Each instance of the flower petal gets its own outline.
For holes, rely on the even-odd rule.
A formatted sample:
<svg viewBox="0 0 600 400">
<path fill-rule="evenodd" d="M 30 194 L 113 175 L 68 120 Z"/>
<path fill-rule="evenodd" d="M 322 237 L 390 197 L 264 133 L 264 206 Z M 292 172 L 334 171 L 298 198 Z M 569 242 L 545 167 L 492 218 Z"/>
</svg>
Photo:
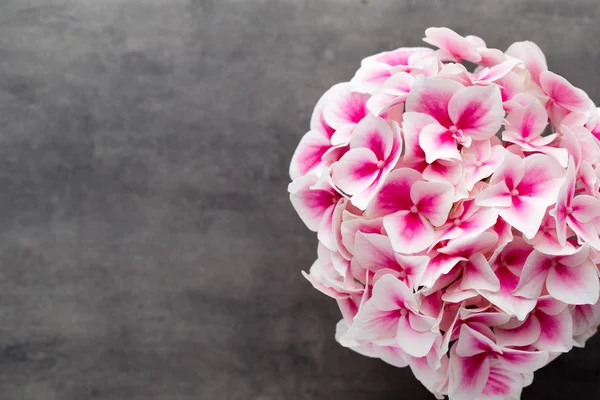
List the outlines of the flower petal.
<svg viewBox="0 0 600 400">
<path fill-rule="evenodd" d="M 535 250 L 530 254 L 525 263 L 521 272 L 519 283 L 513 292 L 516 295 L 532 299 L 537 299 L 541 294 L 550 269 L 550 265 L 549 262 L 554 258 Z"/>
<path fill-rule="evenodd" d="M 329 139 L 319 132 L 315 131 L 308 131 L 302 138 L 292 157 L 289 173 L 291 178 L 294 179 L 306 174 L 311 171 L 320 169 L 325 164 L 322 159 L 322 158 L 325 153 L 331 146 Z"/>
<path fill-rule="evenodd" d="M 430 182 L 418 181 L 413 184 L 410 193 L 411 199 L 417 208 L 418 212 L 427 218 L 434 226 L 438 227 L 442 225 L 446 222 L 448 215 L 453 204 L 454 192 L 453 187 L 448 184 L 439 182 Z"/>
<path fill-rule="evenodd" d="M 530 140 L 540 137 L 548 123 L 548 115 L 544 107 L 536 98 L 532 98 L 529 104 L 525 107 L 516 109 L 508 114 L 506 119 L 509 124 L 503 134 L 503 138 L 506 136 L 504 140 L 508 140 L 510 135 L 505 135 L 511 132 L 517 137 L 523 141 L 526 137 Z"/>
<path fill-rule="evenodd" d="M 434 228 L 424 217 L 417 213 L 413 213 L 409 211 L 399 211 L 393 214 L 385 216 L 383 220 L 383 224 L 391 240 L 394 251 L 405 254 L 413 254 L 424 250 L 432 244 L 435 237 Z"/>
<path fill-rule="evenodd" d="M 475 140 L 483 140 L 488 139 L 496 134 L 500 128 L 505 114 L 502 105 L 502 101 L 500 92 L 497 86 L 472 86 L 460 90 L 453 96 L 448 105 L 448 111 L 454 125 L 466 135 Z"/>
<path fill-rule="evenodd" d="M 437 334 L 431 331 L 419 332 L 413 329 L 409 322 L 408 315 L 400 317 L 398 325 L 397 340 L 398 345 L 408 354 L 414 357 L 423 357 L 427 355 L 431 349 L 435 341 Z"/>
<path fill-rule="evenodd" d="M 452 135 L 452 133 L 442 126 L 438 124 L 431 124 L 422 129 L 419 138 L 419 144 L 425 154 L 427 163 L 432 163 L 438 159 L 447 160 L 459 160 L 461 159 L 456 140 Z"/>
<path fill-rule="evenodd" d="M 495 344 L 493 340 L 492 340 L 482 333 L 472 328 L 468 324 L 463 324 L 460 329 L 459 338 L 456 345 L 456 354 L 461 357 L 470 357 L 478 354 L 491 352 L 493 353 L 501 351 L 500 347 Z"/>
<path fill-rule="evenodd" d="M 330 250 L 337 251 L 337 248 L 334 230 L 333 221 L 334 214 L 336 209 L 340 202 L 338 202 L 327 209 L 323 215 L 321 222 L 319 226 L 317 237 L 320 243 L 321 243 Z"/>
<path fill-rule="evenodd" d="M 548 70 L 546 59 L 542 51 L 535 43 L 528 41 L 514 42 L 506 51 L 506 55 L 512 56 L 522 60 L 529 71 L 534 82 L 539 84 L 540 73 Z"/>
<path fill-rule="evenodd" d="M 356 233 L 354 245 L 354 258 L 366 269 L 372 272 L 376 272 L 381 269 L 387 268 L 392 269 L 398 269 L 398 265 L 389 238 L 383 235 L 372 233 L 364 233 L 360 231 Z"/>
<path fill-rule="evenodd" d="M 553 158 L 549 156 L 541 154 L 535 154 L 525 157 L 523 162 L 524 170 L 524 175 L 517 187 L 520 196 L 527 196 L 536 197 L 542 200 L 539 204 L 543 204 L 547 206 L 554 203 L 565 177 L 565 169 Z"/>
<path fill-rule="evenodd" d="M 579 238 L 579 243 L 586 243 L 595 249 L 600 251 L 600 237 L 597 229 L 593 222 L 587 223 L 581 223 L 574 218 L 570 217 L 567 220 L 568 225 Z"/>
<path fill-rule="evenodd" d="M 358 92 L 352 92 L 350 83 L 342 85 L 337 85 L 333 88 L 327 100 L 323 113 L 325 121 L 328 125 L 337 130 L 347 124 L 356 124 L 362 120 L 368 113 L 366 106 L 367 101 L 369 96 Z"/>
<path fill-rule="evenodd" d="M 572 199 L 571 205 L 573 211 L 572 212 L 572 217 L 579 221 L 583 223 L 587 223 L 595 218 L 600 217 L 600 199 L 598 199 L 588 195 L 579 195 Z"/>
<path fill-rule="evenodd" d="M 493 399 L 500 400 L 520 400 L 522 389 L 524 385 L 524 380 L 522 375 L 505 367 L 496 360 L 491 360 L 490 366 L 491 364 L 488 380 L 482 392 L 482 395 L 478 400 L 488 399 L 489 400 Z"/>
<path fill-rule="evenodd" d="M 366 219 L 355 216 L 346 211 L 343 215 L 343 221 L 340 228 L 341 238 L 343 246 L 350 254 L 350 259 L 355 250 L 355 239 L 358 232 L 369 233 L 381 233 L 382 227 L 382 218 L 370 219 Z"/>
<path fill-rule="evenodd" d="M 444 27 L 432 27 L 425 30 L 426 37 L 423 40 L 428 43 L 439 48 L 452 56 L 457 60 L 464 60 L 476 63 L 481 60 L 481 56 L 478 51 L 476 45 L 464 37 L 458 34 L 452 30 Z"/>
<path fill-rule="evenodd" d="M 408 66 L 412 56 L 417 55 L 427 56 L 433 54 L 433 50 L 425 47 L 402 47 L 394 50 L 382 52 L 365 58 L 361 62 L 361 66 L 362 66 L 376 62 L 384 63 L 390 66 Z"/>
<path fill-rule="evenodd" d="M 390 311 L 399 310 L 408 307 L 418 307 L 412 291 L 406 284 L 389 273 L 379 279 L 374 285 L 371 299 L 369 301 L 378 309 L 382 311 Z"/>
<path fill-rule="evenodd" d="M 410 191 L 413 184 L 421 179 L 421 174 L 416 170 L 409 168 L 400 168 L 391 172 L 383 185 L 367 208 L 366 213 L 370 218 L 387 215 L 402 210 L 408 210 L 414 205 L 410 198 Z"/>
<path fill-rule="evenodd" d="M 598 277 L 598 270 L 591 260 L 587 260 L 586 262 L 576 267 L 568 267 L 560 264 L 550 270 L 547 278 L 546 285 L 549 294 L 556 299 L 566 303 L 578 305 L 583 304 L 595 304 L 599 297 L 600 285 Z"/>
<path fill-rule="evenodd" d="M 533 346 L 541 351 L 558 352 L 562 353 L 570 351 L 573 346 L 573 325 L 571 313 L 566 308 L 562 313 L 553 316 L 540 312 L 536 312 L 536 317 L 540 324 L 541 328 L 540 336 Z"/>
<path fill-rule="evenodd" d="M 523 233 L 526 238 L 530 239 L 534 237 L 539 229 L 540 226 L 546 212 L 546 204 L 538 198 L 523 196 L 516 196 L 512 198 L 512 206 L 505 208 L 497 208 L 498 215 L 511 225 L 516 229 Z"/>
<path fill-rule="evenodd" d="M 455 353 L 456 344 L 451 351 L 449 370 L 449 386 L 448 390 L 450 398 L 455 399 L 476 399 L 482 392 L 488 381 L 490 370 L 490 362 L 488 356 L 484 353 L 465 358 L 457 356 Z"/>
<path fill-rule="evenodd" d="M 513 328 L 494 327 L 494 331 L 497 344 L 504 347 L 507 346 L 529 346 L 539 339 L 541 331 L 540 323 L 536 317 L 530 316 L 518 326 Z"/>
<path fill-rule="evenodd" d="M 505 183 L 502 181 L 494 185 L 489 186 L 480 193 L 476 195 L 475 201 L 477 205 L 484 207 L 510 207 L 512 204 L 512 200 L 510 192 Z"/>
<path fill-rule="evenodd" d="M 339 161 L 334 164 L 332 172 L 332 181 L 342 191 L 350 195 L 356 194 L 368 188 L 378 177 L 380 170 L 377 165 L 378 161 L 377 157 L 370 149 L 363 148 L 352 149 L 345 153 Z"/>
<path fill-rule="evenodd" d="M 502 353 L 498 355 L 498 361 L 508 369 L 520 373 L 527 373 L 538 369 L 546 365 L 550 355 L 546 352 L 531 351 L 519 350 L 507 348 L 503 348 Z"/>
<path fill-rule="evenodd" d="M 475 212 L 472 216 L 465 220 L 462 220 L 459 226 L 461 228 L 463 236 L 468 236 L 477 235 L 485 231 L 495 225 L 497 218 L 497 214 L 494 210 L 487 208 L 481 208 Z"/>
<path fill-rule="evenodd" d="M 516 316 L 520 320 L 524 320 L 529 312 L 533 310 L 536 304 L 536 300 L 517 296 L 512 293 L 517 286 L 519 278 L 508 268 L 514 264 L 521 266 L 525 259 L 520 254 L 523 249 L 516 248 L 510 251 L 511 254 L 504 256 L 503 263 L 507 263 L 506 267 L 502 264 L 498 266 L 495 272 L 500 282 L 501 287 L 499 291 L 494 292 L 485 290 L 479 290 L 480 294 L 492 303 L 498 308 L 508 314 Z M 515 247 L 516 239 L 504 248 Z"/>
<path fill-rule="evenodd" d="M 318 101 L 315 107 L 311 116 L 310 125 L 310 131 L 316 131 L 322 134 L 325 138 L 330 139 L 335 131 L 335 130 L 325 122 L 324 114 L 324 110 L 325 106 L 329 103 L 329 98 L 339 90 L 347 85 L 347 83 L 338 83 L 325 92 Z"/>
<path fill-rule="evenodd" d="M 439 79 L 422 77 L 418 77 L 414 84 L 410 93 L 406 101 L 406 111 L 422 113 L 429 115 L 436 119 L 440 124 L 446 127 L 450 127 L 452 122 L 448 114 L 448 104 L 453 95 L 465 86 L 457 82 L 446 79 Z"/>
<path fill-rule="evenodd" d="M 350 327 L 346 335 L 347 338 L 357 340 L 368 340 L 373 341 L 378 340 L 393 339 L 397 335 L 398 321 L 398 313 L 395 311 L 381 311 L 374 306 L 371 301 L 367 301 L 364 305 L 361 306 Z"/>
<path fill-rule="evenodd" d="M 290 193 L 290 200 L 294 208 L 302 220 L 311 231 L 317 232 L 324 216 L 330 208 L 332 209 L 338 201 L 341 196 L 337 195 L 332 189 L 328 190 L 312 189 L 319 179 L 316 175 L 310 174 L 297 178 L 289 184 L 288 189 Z"/>
<path fill-rule="evenodd" d="M 469 259 L 469 261 L 463 270 L 462 280 L 460 282 L 460 288 L 463 290 L 474 289 L 496 291 L 500 289 L 500 282 L 483 254 L 479 253 L 474 253 Z"/>
<path fill-rule="evenodd" d="M 522 63 L 522 61 L 515 58 L 509 58 L 504 61 L 489 68 L 487 68 L 486 74 L 478 74 L 479 79 L 488 82 L 493 82 L 507 75 L 513 68 Z"/>
<path fill-rule="evenodd" d="M 421 280 L 429 262 L 429 256 L 406 256 L 395 253 L 395 257 L 397 262 L 402 268 L 402 269 L 406 274 L 414 290 L 421 285 Z"/>
<path fill-rule="evenodd" d="M 503 146 L 499 145 L 494 146 L 490 150 L 491 155 L 487 156 L 474 155 L 470 151 L 472 148 L 476 152 L 478 148 L 485 147 L 489 147 L 489 141 L 476 141 L 467 149 L 463 149 L 463 161 L 465 168 L 465 184 L 467 189 L 471 190 L 476 183 L 492 175 L 498 168 L 501 164 L 507 151 Z"/>
<path fill-rule="evenodd" d="M 413 112 L 407 112 L 403 114 L 403 121 L 402 125 L 405 144 L 405 154 L 403 160 L 407 163 L 413 163 L 421 161 L 425 159 L 425 154 L 419 144 L 419 137 L 424 127 L 428 125 L 435 124 L 436 120 L 432 117 L 426 114 Z"/>
<path fill-rule="evenodd" d="M 558 104 L 570 111 L 587 111 L 590 104 L 588 99 L 584 92 L 574 86 L 564 78 L 550 71 L 543 71 L 540 76 L 540 86 L 548 96 Z"/>
<path fill-rule="evenodd" d="M 392 66 L 379 62 L 373 62 L 361 66 L 352 79 L 351 82 L 354 86 L 354 91 L 371 94 L 376 93 L 381 86 L 391 75 Z"/>
<path fill-rule="evenodd" d="M 489 184 L 494 185 L 502 181 L 504 181 L 509 190 L 515 189 L 522 179 L 525 173 L 524 166 L 524 162 L 519 156 L 507 151 L 504 157 L 503 161 L 491 178 Z"/>
<path fill-rule="evenodd" d="M 384 118 L 368 115 L 357 124 L 350 140 L 350 149 L 365 148 L 371 150 L 378 160 L 385 161 L 392 151 L 394 140 L 394 134 L 391 128 Z"/>
<path fill-rule="evenodd" d="M 440 253 L 431 259 L 426 268 L 420 284 L 428 288 L 433 288 L 436 283 L 441 276 L 449 273 L 459 262 L 464 260 L 464 257 L 452 256 Z"/>
</svg>

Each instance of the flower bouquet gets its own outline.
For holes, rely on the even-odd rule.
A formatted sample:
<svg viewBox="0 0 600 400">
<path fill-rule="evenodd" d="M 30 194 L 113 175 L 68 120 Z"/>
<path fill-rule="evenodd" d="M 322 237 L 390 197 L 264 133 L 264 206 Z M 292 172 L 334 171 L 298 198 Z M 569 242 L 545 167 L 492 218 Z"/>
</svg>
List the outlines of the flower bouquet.
<svg viewBox="0 0 600 400">
<path fill-rule="evenodd" d="M 534 372 L 574 346 L 582 346 L 596 330 L 600 316 L 599 293 L 600 233 L 600 113 L 585 92 L 549 70 L 541 48 L 529 41 L 513 43 L 505 52 L 488 47 L 480 37 L 462 36 L 447 28 L 428 28 L 423 40 L 434 47 L 402 48 L 365 57 L 352 80 L 331 87 L 316 104 L 310 123 L 310 131 L 303 136 L 291 160 L 289 192 L 292 204 L 309 229 L 318 233 L 318 258 L 305 276 L 316 289 L 337 301 L 342 317 L 335 332 L 338 343 L 366 356 L 379 358 L 397 367 L 409 366 L 415 375 L 435 396 L 459 400 L 486 399 L 519 399 L 523 388 L 532 382 Z"/>
</svg>

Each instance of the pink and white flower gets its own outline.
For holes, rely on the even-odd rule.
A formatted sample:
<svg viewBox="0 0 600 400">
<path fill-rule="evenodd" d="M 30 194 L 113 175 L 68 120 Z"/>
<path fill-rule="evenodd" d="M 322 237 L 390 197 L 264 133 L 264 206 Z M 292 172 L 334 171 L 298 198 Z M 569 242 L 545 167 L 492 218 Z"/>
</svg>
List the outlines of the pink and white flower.
<svg viewBox="0 0 600 400">
<path fill-rule="evenodd" d="M 433 49 L 421 47 L 414 48 L 401 48 L 394 50 L 380 53 L 366 58 L 362 60 L 361 66 L 351 81 L 355 86 L 355 90 L 362 93 L 377 94 L 382 85 L 393 75 L 398 72 L 411 73 L 418 71 L 422 72 L 427 71 L 431 73 L 437 72 L 437 67 L 439 63 L 436 57 L 432 57 L 433 53 Z"/>
<path fill-rule="evenodd" d="M 506 128 L 502 135 L 502 140 L 516 144 L 521 147 L 524 152 L 541 152 L 553 156 L 564 168 L 567 165 L 568 153 L 567 149 L 553 147 L 549 145 L 557 138 L 558 134 L 554 133 L 546 136 L 541 136 L 548 124 L 548 114 L 540 102 L 536 98 L 531 97 L 528 104 L 523 107 L 519 107 L 510 112 L 506 118 L 507 123 Z"/>
<path fill-rule="evenodd" d="M 351 201 L 356 207 L 364 209 L 377 190 L 384 181 L 399 159 L 402 148 L 402 143 L 398 124 L 394 123 L 390 126 L 383 118 L 368 116 L 361 120 L 356 127 L 349 145 L 349 150 L 332 167 L 332 181 L 336 187 L 351 197 Z"/>
<path fill-rule="evenodd" d="M 336 85 L 331 89 L 323 109 L 323 119 L 326 124 L 335 130 L 331 137 L 331 144 L 335 146 L 344 145 L 348 143 L 356 125 L 365 117 L 369 114 L 366 106 L 369 96 L 352 90 L 352 85 L 348 83 Z"/>
<path fill-rule="evenodd" d="M 550 296 L 565 303 L 578 305 L 587 304 L 595 304 L 598 300 L 600 288 L 598 277 L 598 269 L 589 256 L 589 246 L 583 245 L 574 254 L 566 255 L 547 255 L 535 250 L 529 255 L 524 265 L 519 282 L 513 293 L 531 299 L 539 298 L 545 288 Z"/>
<path fill-rule="evenodd" d="M 463 149 L 462 156 L 462 163 L 464 167 L 465 183 L 467 190 L 472 190 L 475 184 L 492 175 L 502 162 L 507 151 L 498 141 L 489 140 L 491 141 L 479 141 L 475 142 L 468 148 Z"/>
<path fill-rule="evenodd" d="M 566 180 L 561 188 L 556 205 L 549 213 L 556 219 L 556 230 L 559 243 L 564 246 L 566 242 L 568 227 L 578 236 L 580 244 L 587 243 L 597 250 L 600 250 L 600 239 L 599 234 L 593 223 L 594 218 L 600 217 L 600 199 L 584 194 L 580 194 L 576 196 L 575 190 L 576 184 L 576 168 L 572 157 L 570 159 L 566 174 Z"/>
<path fill-rule="evenodd" d="M 383 219 L 383 225 L 391 241 L 395 251 L 405 254 L 413 254 L 424 250 L 432 244 L 435 238 L 435 228 L 443 225 L 446 221 L 453 202 L 454 190 L 452 186 L 446 183 L 432 182 L 425 182 L 417 171 L 407 168 L 401 168 L 392 172 L 369 206 L 366 211 L 367 215 L 376 216 L 385 215 Z"/>
<path fill-rule="evenodd" d="M 315 175 L 309 174 L 298 178 L 291 183 L 288 188 L 290 195 L 290 200 L 296 211 L 306 225 L 311 231 L 318 232 L 318 238 L 325 246 L 332 250 L 336 250 L 336 246 L 333 228 L 333 218 L 336 207 L 345 207 L 345 201 L 342 197 L 330 184 L 326 176 L 318 177 Z"/>
<path fill-rule="evenodd" d="M 414 357 L 422 357 L 428 354 L 439 332 L 437 328 L 438 323 L 436 318 L 419 313 L 419 305 L 412 291 L 400 280 L 390 275 L 385 275 L 374 285 L 372 296 L 360 309 L 347 333 L 347 338 L 353 339 L 360 342 L 364 340 L 382 344 L 388 344 L 395 343 L 408 354 Z"/>
<path fill-rule="evenodd" d="M 564 169 L 551 157 L 540 154 L 533 154 L 523 159 L 509 152 L 505 157 L 503 162 L 490 179 L 489 186 L 476 196 L 476 204 L 485 207 L 494 207 L 499 216 L 528 238 L 534 237 L 541 224 L 547 207 L 555 203 L 557 195 L 565 175 Z"/>
<path fill-rule="evenodd" d="M 478 330 L 469 325 L 462 325 L 458 340 L 451 350 L 450 361 L 450 373 L 449 394 L 451 398 L 470 399 L 477 399 L 482 393 L 488 382 L 491 368 L 491 360 L 496 360 L 497 365 L 515 373 L 525 373 L 532 372 L 544 366 L 548 362 L 549 354 L 545 352 L 512 349 L 496 345 L 494 336 L 491 330 L 484 326 L 477 326 Z"/>
<path fill-rule="evenodd" d="M 472 140 L 488 140 L 497 133 L 502 123 L 504 115 L 499 89 L 495 86 L 479 86 L 465 87 L 457 82 L 450 80 L 420 77 L 416 81 L 406 101 L 406 111 L 422 113 L 432 116 L 437 122 L 424 127 L 419 136 L 419 144 L 426 156 L 426 161 L 430 163 L 438 159 L 461 159 L 457 145 L 470 146 Z"/>
<path fill-rule="evenodd" d="M 600 322 L 600 113 L 587 94 L 550 70 L 541 48 L 529 41 L 513 43 L 505 52 L 490 47 L 478 36 L 462 36 L 448 28 L 429 28 L 424 40 L 437 48 L 401 48 L 365 58 L 351 81 L 335 85 L 321 97 L 312 115 L 309 132 L 304 135 L 291 160 L 289 189 L 291 203 L 308 228 L 318 233 L 318 258 L 305 276 L 313 287 L 336 301 L 342 317 L 336 328 L 336 339 L 342 346 L 400 368 L 409 367 L 420 382 L 439 399 L 449 396 L 449 400 L 519 400 L 523 388 L 531 384 L 535 371 L 575 346 L 582 347 Z M 473 69 L 462 64 L 462 60 L 477 64 Z"/>
</svg>

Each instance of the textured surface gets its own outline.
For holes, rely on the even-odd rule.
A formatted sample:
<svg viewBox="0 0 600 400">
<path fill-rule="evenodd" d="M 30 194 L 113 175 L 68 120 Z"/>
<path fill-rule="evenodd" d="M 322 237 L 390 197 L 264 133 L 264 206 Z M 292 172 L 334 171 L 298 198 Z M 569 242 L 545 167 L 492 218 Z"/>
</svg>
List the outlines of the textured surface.
<svg viewBox="0 0 600 400">
<path fill-rule="evenodd" d="M 334 302 L 314 291 L 300 274 L 316 257 L 316 236 L 305 229 L 287 201 L 288 161 L 308 122 L 312 106 L 327 87 L 350 77 L 364 55 L 401 45 L 418 45 L 427 26 L 449 26 L 462 33 L 482 36 L 494 47 L 504 48 L 514 40 L 533 39 L 545 50 L 551 68 L 585 89 L 600 103 L 600 78 L 597 72 L 600 53 L 600 10 L 598 0 L 463 0 L 459 1 L 333 0 L 0 0 L 0 400 L 162 399 L 268 400 L 285 399 L 433 399 L 409 373 L 358 355 L 337 345 L 332 338 L 338 315 Z M 575 350 L 538 373 L 535 383 L 525 391 L 523 399 L 600 398 L 600 339 L 594 338 L 585 350 Z"/>
</svg>

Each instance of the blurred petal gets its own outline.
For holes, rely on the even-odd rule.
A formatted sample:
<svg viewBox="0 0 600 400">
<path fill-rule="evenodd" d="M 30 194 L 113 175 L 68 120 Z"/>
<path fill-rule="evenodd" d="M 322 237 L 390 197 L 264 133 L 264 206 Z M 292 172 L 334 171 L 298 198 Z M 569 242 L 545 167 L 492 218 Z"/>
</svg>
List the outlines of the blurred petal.
<svg viewBox="0 0 600 400">
<path fill-rule="evenodd" d="M 496 337 L 497 344 L 501 346 L 527 346 L 532 344 L 539 339 L 541 332 L 541 328 L 540 323 L 536 317 L 529 316 L 522 324 L 515 328 L 505 329 L 502 327 L 495 327 L 494 330 Z"/>
<path fill-rule="evenodd" d="M 508 369 L 515 372 L 524 373 L 534 371 L 546 365 L 550 355 L 546 352 L 528 351 L 505 348 L 503 348 L 502 353 L 498 355 L 498 361 Z"/>
<path fill-rule="evenodd" d="M 476 63 L 481 60 L 481 56 L 474 43 L 450 29 L 443 27 L 432 27 L 425 30 L 426 37 L 423 40 L 428 43 L 439 48 L 445 52 L 451 55 L 457 60 L 464 60 Z"/>
</svg>

